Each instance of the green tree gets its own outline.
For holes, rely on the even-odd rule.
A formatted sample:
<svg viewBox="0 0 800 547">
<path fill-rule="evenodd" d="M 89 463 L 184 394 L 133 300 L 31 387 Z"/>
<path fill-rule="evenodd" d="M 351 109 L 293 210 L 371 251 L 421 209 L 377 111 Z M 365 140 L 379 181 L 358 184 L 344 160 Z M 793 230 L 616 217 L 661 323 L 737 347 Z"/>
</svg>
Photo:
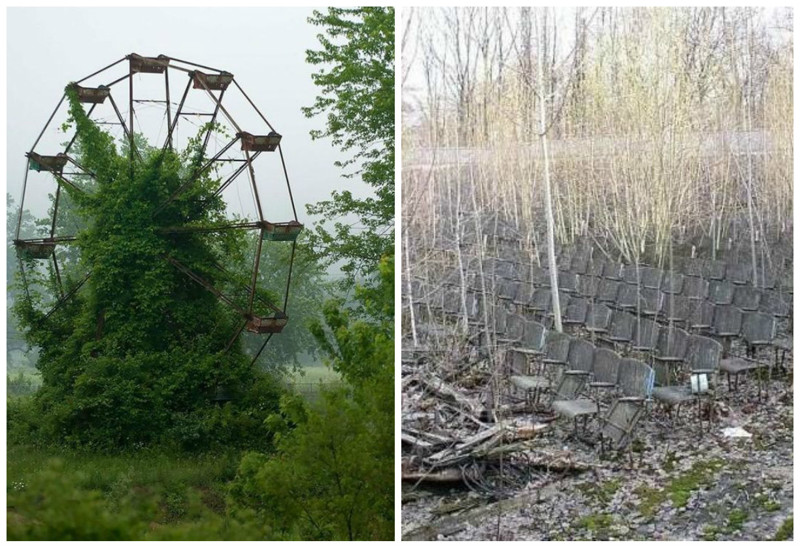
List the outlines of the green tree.
<svg viewBox="0 0 800 547">
<path fill-rule="evenodd" d="M 319 405 L 307 405 L 297 396 L 283 396 L 280 411 L 267 420 L 277 441 L 274 455 L 251 453 L 243 458 L 231 491 L 235 503 L 257 513 L 270 528 L 311 540 L 387 540 L 393 537 L 394 478 L 393 301 L 393 260 L 387 257 L 382 263 L 377 287 L 356 289 L 356 310 L 340 307 L 334 299 L 325 304 L 324 319 L 313 328 L 331 365 L 348 381 L 348 387 L 324 391 Z"/>
<path fill-rule="evenodd" d="M 218 182 L 209 171 L 197 176 L 197 169 L 202 163 L 200 140 L 195 138 L 182 153 L 139 147 L 143 157 L 131 169 L 124 149 L 118 152 L 113 138 L 88 118 L 74 92 L 68 88 L 71 122 L 76 128 L 83 166 L 95 175 L 94 189 L 86 192 L 68 191 L 80 218 L 90 220 L 76 236 L 82 269 L 92 271 L 83 289 L 47 318 L 41 292 L 16 302 L 15 310 L 31 344 L 41 348 L 38 366 L 44 384 L 34 397 L 42 419 L 36 426 L 40 437 L 61 442 L 109 448 L 171 439 L 186 446 L 208 446 L 215 439 L 255 441 L 255 446 L 266 446 L 267 434 L 258 425 L 276 407 L 280 391 L 273 381 L 258 378 L 239 342 L 226 350 L 229 339 L 242 320 L 234 311 L 163 258 L 171 256 L 220 287 L 230 282 L 214 265 L 243 260 L 247 241 L 235 232 L 175 234 L 164 233 L 163 227 L 209 225 L 224 221 L 224 202 L 212 195 Z M 222 409 L 211 402 L 219 385 L 226 388 L 237 397 Z M 194 179 L 189 189 L 166 207 L 160 208 L 188 176 Z"/>
<path fill-rule="evenodd" d="M 344 152 L 350 155 L 349 159 L 337 163 L 345 172 L 346 177 L 360 176 L 374 191 L 373 195 L 361 198 L 346 190 L 334 192 L 331 199 L 307 207 L 309 213 L 337 220 L 332 231 L 317 225 L 311 241 L 317 251 L 331 263 L 344 260 L 343 270 L 351 278 L 372 274 L 380 257 L 393 253 L 394 237 L 394 122 L 394 9 L 390 7 L 362 7 L 358 8 L 328 8 L 326 13 L 315 11 L 309 22 L 324 29 L 318 36 L 322 49 L 307 51 L 307 62 L 319 68 L 312 78 L 321 91 L 313 106 L 303 109 L 306 116 L 326 115 L 326 129 L 312 132 L 312 138 L 329 138 Z M 352 225 L 352 217 L 357 217 L 357 225 Z"/>
</svg>

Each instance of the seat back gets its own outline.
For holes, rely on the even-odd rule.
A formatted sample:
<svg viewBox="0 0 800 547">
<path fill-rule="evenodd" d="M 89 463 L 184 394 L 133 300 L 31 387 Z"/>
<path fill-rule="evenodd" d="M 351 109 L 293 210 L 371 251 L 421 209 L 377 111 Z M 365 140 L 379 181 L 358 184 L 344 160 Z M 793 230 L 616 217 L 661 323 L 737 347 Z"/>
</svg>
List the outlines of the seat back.
<svg viewBox="0 0 800 547">
<path fill-rule="evenodd" d="M 507 339 L 515 341 L 520 341 L 523 339 L 525 327 L 527 321 L 521 316 L 517 314 L 509 314 L 506 320 L 506 325 L 504 334 Z"/>
<path fill-rule="evenodd" d="M 703 278 L 703 260 L 698 258 L 687 258 L 684 264 L 683 272 L 685 276 L 690 276 L 696 278 Z"/>
<path fill-rule="evenodd" d="M 696 299 L 701 300 L 708 297 L 709 287 L 709 282 L 701 277 L 694 277 L 684 276 L 682 295 L 690 299 Z"/>
<path fill-rule="evenodd" d="M 533 310 L 539 312 L 549 312 L 552 306 L 552 296 L 551 289 L 548 288 L 536 289 L 528 305 Z"/>
<path fill-rule="evenodd" d="M 494 314 L 493 320 L 494 326 L 494 330 L 497 335 L 505 335 L 507 328 L 509 314 L 504 305 L 498 305 L 493 308 Z"/>
<path fill-rule="evenodd" d="M 719 362 L 722 356 L 723 348 L 719 342 L 704 336 L 694 335 L 690 337 L 689 348 L 686 358 L 686 364 L 691 371 L 701 370 L 717 371 L 719 367 Z"/>
<path fill-rule="evenodd" d="M 665 295 L 661 290 L 650 288 L 642 288 L 640 292 L 640 308 L 641 312 L 647 315 L 657 315 L 661 309 Z"/>
<path fill-rule="evenodd" d="M 573 338 L 570 343 L 567 362 L 569 370 L 588 372 L 592 372 L 592 368 L 593 364 L 595 347 L 591 342 L 577 338 Z"/>
<path fill-rule="evenodd" d="M 559 272 L 558 276 L 558 280 L 559 290 L 564 292 L 571 293 L 577 292 L 578 286 L 578 274 L 571 272 Z"/>
<path fill-rule="evenodd" d="M 601 254 L 598 256 L 593 258 L 587 270 L 586 275 L 594 277 L 602 277 L 603 269 L 605 267 L 606 259 Z"/>
<path fill-rule="evenodd" d="M 560 311 L 562 315 L 568 307 L 570 302 L 572 298 L 569 294 L 565 293 L 559 292 L 559 305 Z M 550 312 L 552 312 L 552 301 L 551 304 L 551 308 Z"/>
<path fill-rule="evenodd" d="M 604 302 L 616 302 L 618 298 L 621 282 L 604 278 L 600 283 L 597 293 L 597 300 Z"/>
<path fill-rule="evenodd" d="M 569 302 L 564 313 L 563 321 L 566 323 L 581 324 L 586 321 L 587 314 L 589 305 L 589 301 L 585 298 L 581 297 L 572 297 Z"/>
<path fill-rule="evenodd" d="M 616 340 L 629 342 L 633 340 L 636 322 L 636 318 L 633 314 L 620 310 L 615 310 L 612 314 L 611 322 L 608 331 L 608 337 Z"/>
<path fill-rule="evenodd" d="M 537 287 L 550 287 L 551 285 L 549 270 L 543 267 L 533 267 L 531 270 L 531 282 Z"/>
<path fill-rule="evenodd" d="M 660 328 L 658 324 L 654 321 L 649 319 L 637 318 L 636 321 L 636 326 L 632 342 L 635 349 L 646 351 L 650 351 L 654 350 L 658 339 Z"/>
<path fill-rule="evenodd" d="M 579 274 L 578 285 L 578 293 L 588 298 L 593 298 L 597 296 L 600 279 L 586 275 L 580 276 Z"/>
<path fill-rule="evenodd" d="M 684 285 L 684 277 L 682 274 L 674 272 L 666 272 L 662 280 L 661 291 L 667 294 L 679 294 L 682 292 Z"/>
<path fill-rule="evenodd" d="M 632 358 L 625 358 L 620 360 L 619 365 L 617 382 L 624 397 L 633 397 L 645 400 L 650 398 L 654 386 L 655 378 L 655 372 L 650 366 L 640 360 Z"/>
<path fill-rule="evenodd" d="M 689 335 L 685 330 L 675 327 L 667 327 L 660 330 L 656 347 L 656 356 L 663 358 L 683 360 L 685 358 L 689 344 Z"/>
<path fill-rule="evenodd" d="M 580 274 L 585 274 L 588 269 L 591 257 L 591 253 L 590 250 L 580 250 L 575 253 L 570 262 L 569 271 Z"/>
<path fill-rule="evenodd" d="M 791 296 L 777 291 L 767 290 L 762 293 L 759 305 L 759 312 L 768 313 L 776 317 L 786 318 L 791 316 L 792 307 Z"/>
<path fill-rule="evenodd" d="M 516 284 L 514 281 L 505 279 L 500 279 L 495 282 L 494 292 L 497 299 L 499 300 L 512 301 L 516 292 Z"/>
<path fill-rule="evenodd" d="M 521 340 L 523 346 L 524 348 L 539 351 L 544 351 L 545 340 L 547 332 L 543 324 L 535 321 L 525 321 Z"/>
<path fill-rule="evenodd" d="M 743 316 L 741 333 L 746 342 L 750 344 L 769 344 L 775 339 L 777 324 L 775 318 L 771 315 L 763 313 L 747 313 Z"/>
<path fill-rule="evenodd" d="M 626 446 L 632 437 L 632 433 L 644 410 L 644 406 L 639 401 L 631 401 L 618 399 L 612 405 L 608 412 L 603 418 L 603 425 L 601 429 L 601 438 L 610 440 L 612 448 L 619 450 Z"/>
<path fill-rule="evenodd" d="M 698 329 L 712 328 L 716 307 L 712 302 L 705 300 L 695 300 L 689 318 L 689 324 L 691 328 Z"/>
<path fill-rule="evenodd" d="M 623 272 L 623 265 L 617 261 L 608 260 L 604 263 L 602 277 L 606 279 L 618 281 L 622 280 Z"/>
<path fill-rule="evenodd" d="M 636 285 L 626 284 L 621 285 L 616 303 L 616 306 L 625 309 L 630 309 L 632 310 L 637 308 L 639 301 L 639 297 L 640 287 Z"/>
<path fill-rule="evenodd" d="M 533 296 L 534 290 L 533 284 L 526 282 L 521 282 L 516 284 L 515 293 L 513 297 L 513 303 L 519 306 L 527 306 L 530 302 Z"/>
<path fill-rule="evenodd" d="M 651 267 L 642 267 L 640 271 L 641 286 L 650 289 L 660 289 L 663 275 L 663 271 L 657 268 Z"/>
<path fill-rule="evenodd" d="M 732 304 L 744 311 L 754 311 L 758 309 L 760 303 L 761 291 L 755 287 L 742 285 L 743 286 L 736 286 Z"/>
<path fill-rule="evenodd" d="M 752 264 L 745 262 L 738 262 L 736 263 L 728 264 L 726 274 L 726 280 L 737 285 L 743 285 L 748 283 L 752 283 Z"/>
<path fill-rule="evenodd" d="M 676 321 L 687 325 L 693 309 L 695 301 L 685 296 L 677 295 L 668 295 L 662 301 L 660 315 L 669 321 Z"/>
<path fill-rule="evenodd" d="M 595 381 L 612 384 L 617 384 L 620 360 L 619 355 L 611 349 L 603 348 L 595 348 L 593 371 Z"/>
<path fill-rule="evenodd" d="M 546 332 L 545 341 L 545 359 L 551 362 L 564 364 L 567 363 L 570 347 L 570 341 L 573 338 L 566 334 L 551 330 Z"/>
<path fill-rule="evenodd" d="M 612 312 L 610 308 L 604 304 L 600 303 L 595 303 L 589 307 L 585 322 L 587 328 L 595 330 L 607 330 L 611 319 Z"/>
<path fill-rule="evenodd" d="M 713 328 L 714 333 L 719 336 L 736 336 L 740 333 L 742 324 L 742 312 L 737 308 L 731 305 L 725 306 L 717 306 L 714 313 Z"/>
<path fill-rule="evenodd" d="M 587 381 L 587 376 L 581 375 L 563 374 L 558 383 L 553 399 L 554 401 L 561 400 L 572 400 L 577 399 L 578 395 L 583 391 Z"/>
<path fill-rule="evenodd" d="M 709 280 L 721 280 L 725 279 L 727 266 L 725 262 L 718 260 L 709 260 L 711 259 L 703 261 L 702 266 L 702 276 Z"/>
<path fill-rule="evenodd" d="M 728 305 L 732 304 L 734 295 L 734 285 L 724 281 L 711 281 L 709 287 L 709 298 L 715 305 Z"/>
</svg>

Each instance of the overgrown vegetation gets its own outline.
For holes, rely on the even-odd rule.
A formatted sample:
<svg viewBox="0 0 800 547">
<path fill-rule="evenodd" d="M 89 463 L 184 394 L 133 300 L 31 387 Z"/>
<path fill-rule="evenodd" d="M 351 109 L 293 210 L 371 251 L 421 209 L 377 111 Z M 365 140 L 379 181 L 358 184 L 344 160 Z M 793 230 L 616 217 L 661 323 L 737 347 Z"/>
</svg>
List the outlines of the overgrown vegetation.
<svg viewBox="0 0 800 547">
<path fill-rule="evenodd" d="M 541 245 L 544 217 L 544 157 L 537 143 L 543 111 L 549 143 L 556 239 L 564 244 L 589 235 L 609 253 L 631 262 L 648 261 L 661 266 L 669 264 L 671 243 L 719 256 L 735 242 L 750 259 L 752 236 L 760 269 L 774 267 L 774 244 L 791 236 L 793 52 L 791 34 L 792 11 L 749 8 L 550 8 L 418 8 L 409 15 L 410 28 L 403 40 L 404 69 L 404 210 L 410 213 L 403 223 L 416 234 L 435 233 L 441 221 L 436 208 L 445 195 L 461 214 L 477 209 L 498 212 L 515 224 L 532 246 Z M 452 175 L 460 169 L 461 185 L 472 193 L 461 196 Z"/>
<path fill-rule="evenodd" d="M 316 12 L 309 22 L 323 26 L 322 52 L 309 52 L 309 63 L 321 66 L 314 78 L 322 94 L 306 115 L 329 113 L 327 128 L 315 136 L 328 136 L 353 157 L 340 163 L 375 189 L 377 198 L 355 199 L 346 191 L 310 211 L 327 215 L 355 214 L 363 223 L 357 233 L 341 228 L 326 242 L 324 260 L 301 238 L 297 247 L 265 248 L 258 286 L 280 286 L 294 257 L 289 325 L 253 367 L 251 362 L 263 339 L 245 337 L 228 344 L 242 318 L 165 260 L 168 256 L 189 267 L 214 285 L 229 289 L 242 279 L 217 267 L 220 263 L 245 272 L 253 239 L 233 231 L 176 234 L 163 228 L 212 226 L 225 221 L 225 204 L 214 193 L 219 183 L 212 170 L 203 171 L 203 139 L 195 138 L 184 152 L 152 148 L 137 134 L 134 151 L 118 144 L 89 119 L 70 87 L 67 91 L 80 164 L 95 177 L 77 177 L 79 189 L 64 190 L 69 203 L 62 212 L 78 221 L 77 251 L 65 258 L 61 274 L 67 290 L 92 271 L 81 291 L 47 316 L 57 293 L 54 271 L 27 261 L 26 283 L 45 288 L 27 292 L 20 283 L 12 303 L 28 348 L 39 348 L 38 363 L 44 385 L 33 395 L 28 372 L 8 377 L 9 392 L 20 395 L 9 400 L 8 536 L 16 540 L 363 540 L 392 539 L 394 526 L 393 429 L 393 145 L 393 11 L 387 7 Z M 299 363 L 321 357 L 326 361 L 325 375 L 314 369 L 314 379 L 336 380 L 305 399 L 290 388 Z M 332 288 L 324 279 L 326 265 L 344 263 L 348 281 Z M 177 199 L 164 203 L 189 177 L 195 181 Z M 256 300 L 277 302 L 277 295 L 259 289 Z M 364 59 L 347 59 L 354 50 L 375 57 L 354 69 Z M 332 78 L 325 73 L 327 63 L 343 63 Z M 216 398 L 220 387 L 233 398 Z"/>
<path fill-rule="evenodd" d="M 306 116 L 327 115 L 326 128 L 312 132 L 312 138 L 329 138 L 344 152 L 352 155 L 347 159 L 337 162 L 345 177 L 359 176 L 375 193 L 364 198 L 357 196 L 350 189 L 333 192 L 331 199 L 307 206 L 309 213 L 336 220 L 332 231 L 319 224 L 312 235 L 312 243 L 320 259 L 328 263 L 343 261 L 342 270 L 347 274 L 350 283 L 359 276 L 370 276 L 381 256 L 393 254 L 394 238 L 394 115 L 395 76 L 394 65 L 394 9 L 390 7 L 361 7 L 357 8 L 328 8 L 325 12 L 315 11 L 309 22 L 325 31 L 318 35 L 322 49 L 307 51 L 306 61 L 320 68 L 312 77 L 321 92 L 313 106 L 303 109 Z"/>
</svg>

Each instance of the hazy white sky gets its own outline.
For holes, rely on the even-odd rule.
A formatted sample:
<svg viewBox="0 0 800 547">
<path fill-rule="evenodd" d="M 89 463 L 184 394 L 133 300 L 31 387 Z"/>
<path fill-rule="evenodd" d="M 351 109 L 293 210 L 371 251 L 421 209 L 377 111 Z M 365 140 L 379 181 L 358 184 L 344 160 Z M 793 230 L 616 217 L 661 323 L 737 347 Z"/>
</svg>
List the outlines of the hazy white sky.
<svg viewBox="0 0 800 547">
<path fill-rule="evenodd" d="M 303 205 L 328 198 L 333 189 L 347 187 L 359 195 L 366 193 L 366 186 L 357 180 L 343 178 L 333 162 L 345 158 L 327 141 L 311 141 L 309 130 L 323 128 L 324 118 L 306 119 L 300 109 L 313 104 L 318 91 L 310 79 L 315 68 L 305 63 L 305 50 L 318 48 L 317 34 L 321 30 L 307 23 L 311 8 L 9 8 L 8 13 L 7 71 L 8 139 L 7 190 L 17 202 L 20 198 L 25 165 L 24 157 L 61 96 L 65 85 L 89 74 L 130 53 L 151 56 L 161 54 L 229 71 L 283 138 L 282 144 L 300 222 L 311 223 Z M 254 163 L 266 217 L 278 220 L 290 220 L 291 212 L 277 154 L 264 154 Z M 29 178 L 26 205 L 44 199 L 56 186 L 42 174 Z M 267 130 L 253 109 L 241 107 L 234 117 L 244 131 L 266 134 Z M 242 200 L 245 211 L 251 202 L 245 174 L 236 181 L 240 188 L 228 196 L 229 203 Z M 37 151 L 44 154 L 59 152 L 56 139 L 68 140 L 51 130 Z M 175 76 L 170 82 L 172 101 L 179 101 L 187 78 Z M 144 80 L 163 87 L 163 78 L 147 74 L 136 75 L 135 88 L 144 90 Z M 209 112 L 209 102 L 202 106 L 203 92 L 195 90 L 186 104 Z M 91 81 L 97 86 L 127 72 L 127 61 L 118 66 L 114 74 Z M 123 97 L 117 101 L 124 116 L 127 109 L 127 84 L 118 84 Z M 223 103 L 239 91 L 229 88 Z M 141 105 L 142 116 L 154 105 Z M 59 123 L 66 118 L 63 110 L 55 121 Z M 184 124 L 184 136 L 193 127 Z"/>
</svg>

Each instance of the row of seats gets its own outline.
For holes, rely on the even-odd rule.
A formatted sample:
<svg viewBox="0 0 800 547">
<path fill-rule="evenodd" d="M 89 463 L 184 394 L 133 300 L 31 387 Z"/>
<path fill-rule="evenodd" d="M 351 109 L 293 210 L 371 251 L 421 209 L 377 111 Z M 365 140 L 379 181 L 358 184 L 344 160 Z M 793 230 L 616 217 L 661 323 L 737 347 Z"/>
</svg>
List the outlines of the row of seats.
<svg viewBox="0 0 800 547">
<path fill-rule="evenodd" d="M 601 416 L 600 438 L 608 438 L 618 448 L 628 442 L 645 404 L 651 397 L 655 376 L 653 369 L 641 360 L 621 357 L 612 349 L 596 347 L 589 341 L 547 329 L 542 323 L 514 316 L 508 337 L 499 342 L 506 347 L 506 360 L 509 385 L 538 400 L 540 394 L 546 392 L 552 393 L 550 406 L 557 414 L 573 420 L 577 433 L 577 419 Z M 602 406 L 599 397 L 583 396 L 587 388 L 591 390 L 603 390 L 611 392 L 613 400 L 607 411 L 601 415 Z"/>
<path fill-rule="evenodd" d="M 562 247 L 557 254 L 557 266 L 560 271 L 569 271 L 576 273 L 616 279 L 624 277 L 634 280 L 641 276 L 648 277 L 651 281 L 658 277 L 665 278 L 674 274 L 690 277 L 699 277 L 710 281 L 717 280 L 725 280 L 738 285 L 753 285 L 752 265 L 751 261 L 733 262 L 695 257 L 678 257 L 673 260 L 671 271 L 663 270 L 645 265 L 623 264 L 606 256 L 592 244 L 585 243 L 581 245 Z M 791 271 L 786 272 L 779 278 L 773 271 L 758 270 L 758 284 L 760 288 L 773 289 L 780 288 L 785 292 L 793 292 L 793 283 Z M 530 251 L 511 248 L 505 250 L 503 258 L 494 260 L 523 264 L 530 264 Z M 546 264 L 546 253 L 543 249 L 538 258 L 538 263 Z"/>
<path fill-rule="evenodd" d="M 654 351 L 661 329 L 671 333 L 676 326 L 722 339 L 728 344 L 733 338 L 741 338 L 752 355 L 757 347 L 773 344 L 776 340 L 777 322 L 773 315 L 759 312 L 744 312 L 733 305 L 716 305 L 702 301 L 682 300 L 665 307 L 641 305 L 637 310 L 636 304 L 622 299 L 606 302 L 597 302 L 585 297 L 560 293 L 562 324 L 566 327 L 577 325 L 583 327 L 590 333 L 612 343 L 628 345 L 639 351 Z M 487 303 L 492 307 L 486 315 L 494 322 L 494 329 L 499 333 L 503 333 L 505 320 L 512 306 L 521 313 L 548 323 L 552 322 L 552 294 L 550 289 L 544 288 L 535 292 L 528 298 L 518 299 L 507 294 L 498 294 L 496 303 L 493 299 Z M 462 295 L 459 287 L 445 287 L 438 300 L 431 302 L 432 309 L 452 318 L 463 316 Z M 470 324 L 478 327 L 484 323 L 483 298 L 478 291 L 466 291 L 467 316 Z M 659 318 L 667 322 L 664 327 L 658 322 Z"/>
<path fill-rule="evenodd" d="M 757 312 L 745 313 L 733 306 L 715 306 L 699 301 L 691 314 L 684 318 L 674 311 L 669 324 L 662 325 L 650 318 L 642 317 L 623 308 L 613 309 L 603 303 L 593 303 L 584 298 L 562 295 L 563 323 L 566 328 L 576 326 L 582 328 L 593 337 L 616 348 L 652 354 L 654 361 L 662 363 L 682 361 L 689 347 L 690 334 L 677 324 L 721 340 L 729 347 L 732 339 L 739 337 L 747 349 L 747 358 L 729 357 L 723 360 L 721 369 L 729 378 L 733 376 L 738 389 L 739 374 L 750 372 L 769 364 L 755 359 L 757 348 L 771 345 L 784 351 L 791 351 L 791 340 L 775 340 L 777 322 L 772 315 Z M 531 307 L 518 302 L 519 316 L 510 313 L 504 305 L 494 306 L 489 317 L 498 340 L 522 340 L 526 347 L 536 347 L 536 333 L 519 331 L 520 323 L 513 318 L 528 316 L 533 319 L 551 323 L 551 294 L 548 288 L 539 292 L 547 297 L 540 300 L 541 307 Z M 482 299 L 478 292 L 468 292 L 468 315 L 475 334 L 482 334 L 484 318 L 481 307 Z M 447 317 L 458 318 L 461 314 L 461 292 L 452 286 L 450 297 L 444 298 L 441 310 Z"/>
</svg>

